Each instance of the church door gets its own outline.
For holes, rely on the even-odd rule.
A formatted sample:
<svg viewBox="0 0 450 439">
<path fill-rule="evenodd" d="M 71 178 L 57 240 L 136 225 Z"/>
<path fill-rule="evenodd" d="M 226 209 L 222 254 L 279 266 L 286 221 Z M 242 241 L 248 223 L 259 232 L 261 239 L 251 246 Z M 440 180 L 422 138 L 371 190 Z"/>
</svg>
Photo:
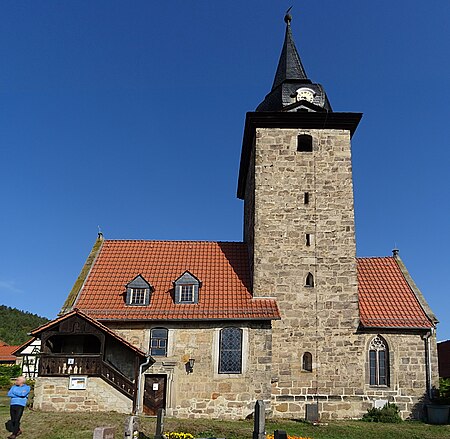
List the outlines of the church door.
<svg viewBox="0 0 450 439">
<path fill-rule="evenodd" d="M 143 410 L 145 414 L 153 416 L 157 415 L 157 412 L 159 408 L 165 409 L 166 399 L 166 391 L 167 375 L 145 375 L 144 399 L 144 403 Z"/>
</svg>

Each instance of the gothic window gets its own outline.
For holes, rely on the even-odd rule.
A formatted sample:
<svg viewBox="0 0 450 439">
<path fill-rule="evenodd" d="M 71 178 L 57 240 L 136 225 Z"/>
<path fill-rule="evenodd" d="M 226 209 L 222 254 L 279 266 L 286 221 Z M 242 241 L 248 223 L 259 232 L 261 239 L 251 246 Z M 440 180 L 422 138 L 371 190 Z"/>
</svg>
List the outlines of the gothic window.
<svg viewBox="0 0 450 439">
<path fill-rule="evenodd" d="M 200 286 L 201 288 L 201 282 L 194 275 L 187 271 L 174 281 L 174 295 L 175 303 L 180 304 L 193 304 L 198 303 L 199 291 Z"/>
<path fill-rule="evenodd" d="M 312 355 L 310 352 L 306 352 L 303 354 L 302 361 L 302 370 L 305 371 L 312 372 Z"/>
<path fill-rule="evenodd" d="M 220 331 L 219 352 L 219 373 L 232 374 L 240 374 L 242 371 L 242 347 L 243 333 L 242 329 L 234 327 L 228 327 L 223 329 Z"/>
<path fill-rule="evenodd" d="M 153 287 L 140 275 L 138 275 L 130 282 L 126 286 L 126 304 L 132 306 L 144 306 L 149 305 L 151 292 L 153 291 Z"/>
<path fill-rule="evenodd" d="M 151 333 L 150 348 L 152 356 L 167 356 L 168 334 L 168 330 L 165 328 L 151 328 Z"/>
<path fill-rule="evenodd" d="M 306 278 L 305 285 L 305 286 L 310 287 L 314 287 L 314 278 L 312 274 L 312 273 L 309 272 Z"/>
<path fill-rule="evenodd" d="M 313 147 L 312 136 L 311 136 L 307 134 L 302 134 L 297 136 L 297 151 L 300 152 L 311 152 L 313 151 Z"/>
<path fill-rule="evenodd" d="M 369 346 L 369 384 L 376 386 L 389 386 L 389 359 L 387 343 L 385 341 L 381 336 L 378 335 L 373 338 Z"/>
</svg>

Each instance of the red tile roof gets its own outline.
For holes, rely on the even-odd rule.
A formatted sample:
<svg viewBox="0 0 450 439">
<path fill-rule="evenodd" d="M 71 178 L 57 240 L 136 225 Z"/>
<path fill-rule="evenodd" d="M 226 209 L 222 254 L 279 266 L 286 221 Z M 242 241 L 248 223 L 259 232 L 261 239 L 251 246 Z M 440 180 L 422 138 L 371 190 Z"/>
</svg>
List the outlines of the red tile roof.
<svg viewBox="0 0 450 439">
<path fill-rule="evenodd" d="M 12 355 L 12 352 L 16 350 L 19 347 L 17 346 L 0 345 L 0 362 L 11 362 L 16 361 L 16 356 Z"/>
<path fill-rule="evenodd" d="M 365 327 L 404 328 L 431 328 L 433 325 L 422 308 L 417 297 L 406 280 L 395 258 L 391 257 L 378 257 L 374 258 L 358 258 L 357 262 L 358 270 L 358 285 L 360 318 L 361 324 Z"/>
<path fill-rule="evenodd" d="M 280 314 L 275 300 L 253 298 L 250 291 L 250 277 L 247 248 L 246 244 L 238 242 L 159 241 L 105 240 L 74 306 L 94 318 L 102 320 L 131 319 L 165 320 L 206 319 L 279 319 Z M 173 300 L 173 281 L 188 270 L 203 283 L 199 291 L 199 302 L 195 304 L 175 304 Z M 154 287 L 149 306 L 126 306 L 124 299 L 125 286 L 140 273 Z"/>
</svg>

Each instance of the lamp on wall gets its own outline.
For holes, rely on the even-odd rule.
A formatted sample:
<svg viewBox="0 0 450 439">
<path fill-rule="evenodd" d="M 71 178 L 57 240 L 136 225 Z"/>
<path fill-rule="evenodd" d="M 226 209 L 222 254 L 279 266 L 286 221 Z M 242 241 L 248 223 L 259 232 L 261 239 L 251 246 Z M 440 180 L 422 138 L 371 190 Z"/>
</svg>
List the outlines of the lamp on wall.
<svg viewBox="0 0 450 439">
<path fill-rule="evenodd" d="M 195 365 L 195 359 L 191 358 L 189 358 L 189 360 L 185 363 L 186 371 L 188 374 L 193 373 L 194 363 Z"/>
</svg>

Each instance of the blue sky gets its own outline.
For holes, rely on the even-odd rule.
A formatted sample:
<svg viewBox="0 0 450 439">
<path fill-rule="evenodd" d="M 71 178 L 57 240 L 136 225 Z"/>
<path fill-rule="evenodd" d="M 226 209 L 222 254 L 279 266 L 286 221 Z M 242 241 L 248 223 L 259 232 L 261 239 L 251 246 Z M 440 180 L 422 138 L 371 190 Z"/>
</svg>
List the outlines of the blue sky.
<svg viewBox="0 0 450 439">
<path fill-rule="evenodd" d="M 364 112 L 364 117 L 353 139 L 353 158 L 358 256 L 387 256 L 395 246 L 441 322 L 438 331 L 438 339 L 450 339 L 449 299 L 450 271 L 449 257 L 450 89 L 449 26 L 450 2 L 333 0 L 214 2 L 204 0 L 163 2 L 98 0 L 69 2 L 4 0 L 0 4 L 0 177 L 2 204 L 0 219 L 0 303 L 54 318 L 77 276 L 101 226 L 106 238 L 210 240 L 240 240 L 242 235 L 242 203 L 235 194 L 245 111 L 252 111 L 270 89 L 284 36 L 283 12 L 293 3 L 293 33 L 309 78 L 324 85 L 334 110 Z"/>
</svg>

